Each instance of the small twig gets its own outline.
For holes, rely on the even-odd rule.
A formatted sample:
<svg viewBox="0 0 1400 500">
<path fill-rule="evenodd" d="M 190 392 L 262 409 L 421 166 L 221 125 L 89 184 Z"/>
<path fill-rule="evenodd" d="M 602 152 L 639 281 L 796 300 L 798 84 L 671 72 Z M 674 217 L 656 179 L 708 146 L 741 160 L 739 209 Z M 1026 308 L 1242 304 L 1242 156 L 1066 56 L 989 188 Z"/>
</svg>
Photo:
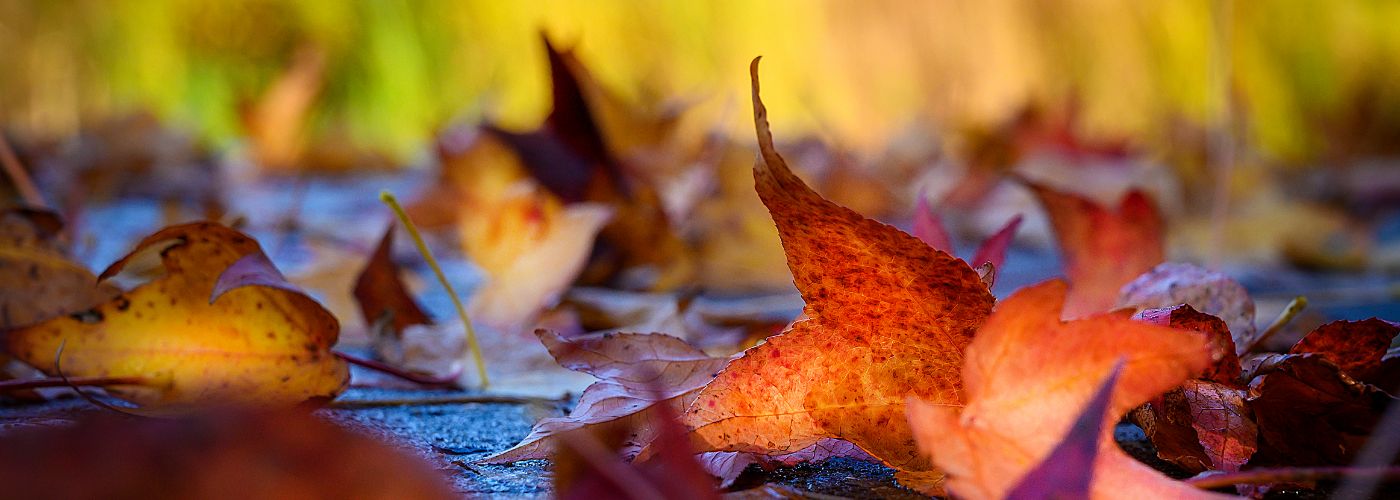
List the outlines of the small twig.
<svg viewBox="0 0 1400 500">
<path fill-rule="evenodd" d="M 567 432 L 558 435 L 560 444 L 577 454 L 583 462 L 591 467 L 598 477 L 613 484 L 626 498 L 637 500 L 666 497 L 635 469 L 630 467 L 592 435 L 585 433 Z"/>
<path fill-rule="evenodd" d="M 136 417 L 147 417 L 147 415 L 143 415 L 126 408 L 121 408 L 100 400 L 85 392 L 78 386 L 73 384 L 62 370 L 61 365 L 61 356 L 66 346 L 66 338 L 60 344 L 55 354 L 54 367 L 55 372 L 68 387 L 89 403 L 99 407 L 122 415 Z"/>
<path fill-rule="evenodd" d="M 360 358 L 343 352 L 333 351 L 334 355 L 352 364 L 383 373 L 405 380 L 422 385 L 440 387 L 456 387 L 456 381 L 460 374 L 456 373 L 440 378 L 426 376 L 413 373 L 391 365 L 370 359 Z"/>
<path fill-rule="evenodd" d="M 1201 489 L 1212 489 L 1244 484 L 1272 484 L 1290 482 L 1303 482 L 1361 476 L 1394 479 L 1400 479 L 1400 467 L 1355 467 L 1338 466 L 1334 467 L 1310 467 L 1258 469 L 1234 472 L 1208 472 L 1186 480 L 1187 483 Z"/>
<path fill-rule="evenodd" d="M 284 211 L 284 215 L 275 227 L 280 233 L 278 241 L 274 247 L 276 252 L 280 253 L 285 250 L 286 246 L 301 229 L 298 222 L 306 201 L 311 182 L 310 177 L 304 172 L 299 172 L 293 182 L 290 204 Z"/>
<path fill-rule="evenodd" d="M 338 409 L 351 409 L 402 406 L 416 406 L 477 403 L 490 404 L 563 404 L 563 400 L 540 398 L 491 395 L 459 395 L 453 396 L 367 400 L 335 400 L 326 407 Z"/>
<path fill-rule="evenodd" d="M 6 138 L 0 132 L 0 165 L 14 184 L 17 190 L 27 205 L 44 208 L 48 207 L 40 192 L 21 164 Z"/>
<path fill-rule="evenodd" d="M 122 385 L 142 385 L 146 383 L 145 378 L 135 377 L 74 377 L 72 378 L 53 378 L 10 380 L 0 381 L 0 392 L 4 392 L 55 387 L 100 387 Z"/>
<path fill-rule="evenodd" d="M 1303 310 L 1307 306 L 1308 302 L 1307 298 L 1301 295 L 1295 297 L 1284 309 L 1280 314 L 1265 330 L 1260 333 L 1247 345 L 1243 349 L 1239 350 L 1239 354 L 1246 354 L 1252 352 L 1257 348 L 1263 345 L 1268 339 L 1281 330 Z"/>
<path fill-rule="evenodd" d="M 482 351 L 478 342 L 476 333 L 463 304 L 421 236 L 415 225 L 390 191 L 385 190 L 380 193 L 380 200 L 392 209 L 412 238 L 423 256 L 450 297 L 463 324 L 466 332 L 468 341 L 481 382 L 481 389 L 489 388 L 489 382 Z"/>
</svg>

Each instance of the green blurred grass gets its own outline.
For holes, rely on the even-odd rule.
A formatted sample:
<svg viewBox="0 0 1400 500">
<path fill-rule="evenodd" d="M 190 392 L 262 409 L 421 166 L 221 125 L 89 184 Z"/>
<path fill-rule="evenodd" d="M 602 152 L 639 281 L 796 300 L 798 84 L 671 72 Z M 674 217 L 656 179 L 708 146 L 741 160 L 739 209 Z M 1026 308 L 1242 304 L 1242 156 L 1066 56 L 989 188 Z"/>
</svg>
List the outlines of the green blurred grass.
<svg viewBox="0 0 1400 500">
<path fill-rule="evenodd" d="M 238 113 L 277 77 L 300 47 L 316 47 L 326 55 L 325 87 L 310 116 L 313 131 L 343 130 L 357 143 L 401 159 L 415 153 L 445 124 L 490 116 L 513 128 L 529 128 L 547 113 L 548 88 L 538 34 L 545 29 L 565 45 L 577 44 L 581 58 L 603 82 L 634 102 L 669 96 L 700 99 L 696 113 L 734 132 L 749 134 L 743 112 L 747 60 L 765 54 L 765 85 L 772 107 L 792 110 L 775 115 L 775 129 L 792 134 L 819 132 L 854 148 L 878 148 L 909 123 L 922 120 L 956 126 L 985 126 L 1004 119 L 1029 100 L 1055 103 L 1076 95 L 1082 104 L 1083 130 L 1092 135 L 1122 135 L 1169 148 L 1171 122 L 1180 119 L 1207 127 L 1244 123 L 1244 142 L 1251 150 L 1285 161 L 1307 161 L 1329 152 L 1328 130 L 1364 111 L 1372 127 L 1400 124 L 1400 9 L 1400 3 L 1380 0 L 1278 0 L 1237 2 L 1201 0 L 765 1 L 592 1 L 224 0 L 0 0 L 0 119 L 16 133 L 60 137 L 111 114 L 145 109 L 220 146 L 243 135 Z"/>
</svg>

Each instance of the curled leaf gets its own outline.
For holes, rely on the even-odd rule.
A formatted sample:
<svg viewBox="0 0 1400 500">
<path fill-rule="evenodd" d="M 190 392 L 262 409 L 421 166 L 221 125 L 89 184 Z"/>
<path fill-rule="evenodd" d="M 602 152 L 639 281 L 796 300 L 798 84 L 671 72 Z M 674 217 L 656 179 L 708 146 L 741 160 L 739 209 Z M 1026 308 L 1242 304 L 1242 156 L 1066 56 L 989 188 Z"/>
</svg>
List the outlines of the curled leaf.
<svg viewBox="0 0 1400 500">
<path fill-rule="evenodd" d="M 655 438 L 654 405 L 669 405 L 682 409 L 697 390 L 712 378 L 727 359 L 709 357 L 678 339 L 661 334 L 612 334 L 568 339 L 552 331 L 540 330 L 536 333 L 561 365 L 604 378 L 585 389 L 573 411 L 568 416 L 545 418 L 536 424 L 529 435 L 514 447 L 481 460 L 482 463 L 508 463 L 522 460 L 547 458 L 557 444 L 558 435 L 564 432 L 625 420 L 619 424 L 634 430 L 629 443 L 631 455 Z"/>
<path fill-rule="evenodd" d="M 150 385 L 114 388 L 108 391 L 139 404 L 162 406 L 214 404 L 252 404 L 285 405 L 312 399 L 332 399 L 348 385 L 348 365 L 330 353 L 340 331 L 336 319 L 315 301 L 281 279 L 255 241 L 238 232 L 215 223 L 194 223 L 166 228 L 141 241 L 133 253 L 113 264 L 101 277 L 115 275 L 137 252 L 167 242 L 161 255 L 166 274 L 93 309 L 9 332 L 5 346 L 13 356 L 51 375 L 58 375 L 58 355 L 61 349 L 63 374 L 76 377 L 139 377 L 150 381 Z"/>
</svg>

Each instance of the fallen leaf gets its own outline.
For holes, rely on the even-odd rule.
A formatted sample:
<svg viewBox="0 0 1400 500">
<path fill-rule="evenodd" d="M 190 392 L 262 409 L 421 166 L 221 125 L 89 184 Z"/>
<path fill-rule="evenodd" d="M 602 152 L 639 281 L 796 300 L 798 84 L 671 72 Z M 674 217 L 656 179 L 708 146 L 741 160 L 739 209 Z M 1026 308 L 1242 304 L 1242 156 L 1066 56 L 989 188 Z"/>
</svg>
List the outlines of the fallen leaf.
<svg viewBox="0 0 1400 500">
<path fill-rule="evenodd" d="M 376 329 L 372 334 L 384 333 L 399 338 L 408 326 L 432 324 L 431 320 L 414 299 L 400 279 L 400 268 L 392 261 L 394 226 L 390 225 L 356 279 L 353 294 L 359 305 L 366 325 L 382 324 L 387 318 L 387 329 Z"/>
<path fill-rule="evenodd" d="M 497 203 L 476 207 L 484 210 L 464 211 L 461 218 L 461 231 L 465 249 L 488 277 L 472 298 L 470 308 L 476 321 L 504 331 L 517 332 L 527 327 L 546 308 L 556 303 L 561 295 L 578 277 L 593 250 L 597 233 L 615 215 L 611 209 L 598 204 L 582 203 L 565 206 L 526 184 L 517 184 L 501 196 Z"/>
<path fill-rule="evenodd" d="M 1251 458 L 1258 448 L 1258 430 L 1251 413 L 1245 403 L 1246 391 L 1237 387 L 1208 381 L 1192 380 L 1184 383 L 1181 390 L 1191 412 L 1191 424 L 1209 462 L 1210 469 L 1228 471 L 1238 471 Z"/>
<path fill-rule="evenodd" d="M 602 379 L 585 389 L 573 411 L 568 416 L 543 419 L 535 425 L 530 434 L 514 447 L 483 459 L 481 463 L 509 463 L 522 460 L 547 458 L 557 442 L 558 433 L 626 419 L 626 426 L 634 429 L 629 444 L 637 449 L 655 439 L 655 428 L 645 423 L 651 421 L 657 404 L 683 408 L 696 391 L 711 379 L 728 359 L 710 357 L 679 339 L 662 334 L 611 334 L 566 338 L 552 331 L 537 329 L 536 333 L 560 365 L 597 376 Z"/>
<path fill-rule="evenodd" d="M 955 248 L 946 230 L 936 214 L 930 209 L 926 196 L 920 195 L 916 206 L 913 227 L 913 234 L 933 248 L 952 255 Z M 974 268 L 979 268 L 986 264 L 991 264 L 995 270 L 1003 265 L 1006 253 L 1022 220 L 1021 215 L 1012 217 L 1002 228 L 982 242 L 975 251 L 972 259 L 968 261 Z"/>
<path fill-rule="evenodd" d="M 1354 380 L 1321 354 L 1298 354 L 1286 356 L 1261 369 L 1261 373 L 1251 382 L 1246 403 L 1252 412 L 1259 429 L 1260 447 L 1251 465 L 1347 465 L 1354 461 L 1357 453 L 1371 435 L 1382 413 L 1398 399 L 1373 386 Z"/>
<path fill-rule="evenodd" d="M 1204 338 L 1168 328 L 1132 321 L 1121 313 L 1101 314 L 1067 322 L 1059 320 L 1066 302 L 1066 284 L 1061 281 L 1052 281 L 1020 290 L 1003 300 L 969 346 L 962 371 L 967 405 L 963 407 L 911 398 L 908 417 L 921 451 L 931 455 L 934 465 L 947 473 L 946 491 L 962 498 L 1000 498 L 1055 448 L 1111 367 L 1122 360 L 1123 372 L 1110 404 L 1104 428 L 1099 431 L 1098 456 L 1094 466 L 1090 498 L 1206 497 L 1210 495 L 1170 479 L 1125 455 L 1110 438 L 1113 422 L 1130 409 L 1171 388 L 1206 368 L 1211 359 Z"/>
<path fill-rule="evenodd" d="M 270 264 L 256 242 L 241 233 L 214 223 L 203 222 L 165 228 L 141 241 L 132 253 L 113 264 L 100 276 L 103 280 L 117 274 L 129 260 L 143 251 L 162 245 L 161 255 L 166 274 L 93 309 L 15 330 L 5 335 L 8 353 L 52 376 L 62 375 L 144 378 L 147 384 L 109 388 L 109 392 L 142 405 L 170 407 L 212 404 L 248 404 L 287 405 L 313 399 L 332 399 L 348 385 L 348 365 L 329 351 L 338 336 L 338 321 L 311 298 L 295 290 Z"/>
<path fill-rule="evenodd" d="M 612 333 L 568 339 L 548 330 L 540 330 L 535 333 L 561 366 L 573 370 L 588 373 L 600 379 L 616 383 L 634 391 L 658 390 L 669 393 L 687 385 L 679 382 L 712 378 L 723 366 L 728 359 L 712 357 L 678 338 L 663 334 Z"/>
<path fill-rule="evenodd" d="M 1059 191 L 1039 183 L 1023 180 L 1035 195 L 1049 216 L 1064 264 L 1064 271 L 1071 287 L 1064 314 L 1067 319 L 1109 310 L 1115 305 L 1122 287 L 1164 260 L 1164 221 L 1147 194 L 1134 190 L 1124 196 L 1116 209 L 1105 208 L 1094 201 L 1078 195 Z"/>
<path fill-rule="evenodd" d="M 447 378 L 462 373 L 469 351 L 464 328 L 434 328 L 434 323 L 416 302 L 400 278 L 400 268 L 392 260 L 394 226 L 390 225 L 378 245 L 356 279 L 353 294 L 363 316 L 375 354 L 384 361 L 412 372 L 429 374 L 437 378 Z"/>
<path fill-rule="evenodd" d="M 1256 333 L 1254 302 L 1242 285 L 1227 275 L 1191 264 L 1170 262 L 1160 264 L 1123 287 L 1116 307 L 1131 307 L 1141 310 L 1170 307 L 1185 303 L 1198 311 L 1224 320 L 1235 346 L 1247 346 L 1253 344 Z"/>
<path fill-rule="evenodd" d="M 310 112 L 323 87 L 326 62 L 325 52 L 313 46 L 305 46 L 296 51 L 290 63 L 266 90 L 256 103 L 245 108 L 241 118 L 246 131 L 253 158 L 261 167 L 276 171 L 294 171 L 304 157 L 307 147 Z"/>
<path fill-rule="evenodd" d="M 1375 318 L 1359 321 L 1336 321 L 1322 325 L 1302 338 L 1289 350 L 1289 354 L 1316 353 L 1331 362 L 1348 375 L 1359 380 L 1380 385 L 1387 389 L 1392 389 L 1394 384 L 1380 380 L 1382 359 L 1393 341 L 1400 332 L 1400 325 Z"/>
<path fill-rule="evenodd" d="M 555 495 L 559 498 L 572 499 L 616 498 L 679 499 L 718 499 L 714 480 L 702 469 L 686 437 L 686 429 L 677 421 L 675 410 L 667 405 L 659 405 L 652 411 L 647 413 L 648 421 L 618 420 L 602 425 L 572 430 L 559 436 L 561 445 L 553 454 Z M 642 432 L 654 433 L 653 449 L 659 450 L 646 461 L 631 461 L 628 437 Z"/>
<path fill-rule="evenodd" d="M 543 186 L 563 201 L 600 203 L 614 211 L 613 217 L 600 233 L 599 251 L 594 252 L 589 268 L 581 278 L 585 284 L 615 282 L 624 288 L 657 290 L 677 288 L 691 278 L 694 272 L 694 262 L 689 250 L 673 229 L 656 188 L 634 177 L 608 147 L 580 84 L 581 67 L 574 62 L 568 52 L 558 50 L 543 36 L 551 74 L 553 109 L 540 130 L 520 135 L 492 127 L 488 129 L 514 150 L 527 170 Z"/>
<path fill-rule="evenodd" d="M 758 87 L 756 58 L 751 66 L 755 123 L 764 162 L 755 169 L 757 189 L 778 227 L 798 289 L 806 302 L 805 318 L 734 360 L 699 393 L 683 415 L 698 451 L 739 451 L 773 455 L 796 452 L 828 437 L 849 441 L 887 464 L 905 470 L 929 470 L 929 462 L 918 454 L 903 418 L 905 399 L 911 395 L 948 405 L 960 405 L 962 389 L 957 372 L 962 363 L 962 353 L 976 327 L 989 315 L 993 299 L 974 271 L 963 262 L 933 248 L 911 236 L 821 198 L 792 173 L 775 150 Z"/>
<path fill-rule="evenodd" d="M 1007 495 L 1007 499 L 1028 500 L 1047 498 L 1087 498 L 1091 490 L 1093 469 L 1098 453 L 1101 432 L 1104 427 L 1104 416 L 1123 366 L 1121 361 L 1115 365 L 1085 406 L 1064 437 L 1046 457 L 1023 477 Z"/>
<path fill-rule="evenodd" d="M 1191 380 L 1136 409 L 1129 417 L 1149 436 L 1159 457 L 1193 473 L 1209 470 L 1237 471 L 1257 450 L 1257 429 L 1244 402 L 1246 394 L 1241 381 L 1241 366 L 1230 331 L 1222 319 L 1195 310 L 1189 305 L 1182 304 L 1174 307 L 1148 310 L 1138 313 L 1134 318 L 1147 323 L 1197 332 L 1205 336 L 1215 362 L 1196 380 Z"/>
<path fill-rule="evenodd" d="M 135 419 L 106 415 L 82 419 L 74 425 L 7 432 L 0 439 L 0 480 L 6 484 L 6 497 L 94 499 L 106 498 L 206 498 L 211 499 L 274 498 L 453 499 L 461 496 L 453 492 L 443 474 L 432 465 L 395 447 L 342 428 L 304 411 L 290 410 L 268 413 L 253 413 L 221 411 L 174 419 Z"/>
<path fill-rule="evenodd" d="M 68 259 L 56 238 L 64 225 L 56 213 L 36 209 L 14 208 L 0 212 L 0 330 L 29 325 L 61 315 L 88 309 L 109 300 L 121 291 L 114 287 L 99 283 L 95 275 L 84 266 Z"/>
<path fill-rule="evenodd" d="M 1188 304 L 1182 304 L 1169 307 L 1144 310 L 1134 315 L 1134 319 L 1151 324 L 1191 331 L 1199 333 L 1207 340 L 1214 362 L 1199 378 L 1228 385 L 1241 386 L 1241 365 L 1231 331 L 1224 321 L 1213 315 L 1198 311 Z"/>
</svg>

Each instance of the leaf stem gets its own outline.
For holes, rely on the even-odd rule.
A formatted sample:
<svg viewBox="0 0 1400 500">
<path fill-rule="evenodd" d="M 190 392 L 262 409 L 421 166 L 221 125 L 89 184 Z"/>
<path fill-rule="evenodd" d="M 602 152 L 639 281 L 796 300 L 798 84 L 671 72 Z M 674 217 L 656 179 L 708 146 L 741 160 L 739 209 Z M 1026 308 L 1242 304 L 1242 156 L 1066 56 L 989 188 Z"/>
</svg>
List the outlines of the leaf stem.
<svg viewBox="0 0 1400 500">
<path fill-rule="evenodd" d="M 455 374 L 440 378 L 430 377 L 416 374 L 385 363 L 369 359 L 357 357 L 340 351 L 333 351 L 334 355 L 352 364 L 422 385 L 433 386 L 454 386 L 459 374 Z"/>
<path fill-rule="evenodd" d="M 47 208 L 47 206 L 41 194 L 21 164 L 6 138 L 0 133 L 0 165 L 11 180 L 26 204 L 35 207 Z"/>
<path fill-rule="evenodd" d="M 1379 467 L 1357 467 L 1335 466 L 1333 467 L 1291 467 L 1258 469 L 1234 472 L 1205 473 L 1186 480 L 1187 483 L 1201 489 L 1212 489 L 1243 484 L 1270 484 L 1286 482 L 1301 482 L 1359 476 L 1375 477 L 1395 479 L 1400 477 L 1400 467 L 1393 466 Z"/>
<path fill-rule="evenodd" d="M 1290 322 L 1307 306 L 1308 302 L 1307 297 L 1299 295 L 1290 301 L 1278 317 L 1246 346 L 1239 353 L 1244 354 L 1252 352 L 1257 348 L 1263 345 L 1265 341 L 1281 330 Z"/>
<path fill-rule="evenodd" d="M 390 191 L 385 190 L 380 192 L 380 200 L 392 209 L 397 217 L 403 224 L 423 256 L 450 297 L 459 316 L 465 327 L 468 341 L 481 383 L 481 389 L 489 388 L 489 381 L 482 353 L 475 330 L 460 299 L 421 236 L 416 226 Z"/>
<path fill-rule="evenodd" d="M 66 379 L 62 378 L 21 379 L 0 381 L 0 392 L 16 391 L 41 388 L 78 386 L 99 387 L 123 385 L 142 385 L 147 381 L 140 377 L 71 377 Z"/>
<path fill-rule="evenodd" d="M 329 403 L 327 407 L 339 409 L 351 409 L 396 406 L 460 404 L 472 403 L 495 404 L 532 404 L 555 405 L 565 403 L 562 399 L 555 399 L 492 395 L 450 395 L 435 397 L 417 397 L 369 400 L 336 400 Z"/>
</svg>

